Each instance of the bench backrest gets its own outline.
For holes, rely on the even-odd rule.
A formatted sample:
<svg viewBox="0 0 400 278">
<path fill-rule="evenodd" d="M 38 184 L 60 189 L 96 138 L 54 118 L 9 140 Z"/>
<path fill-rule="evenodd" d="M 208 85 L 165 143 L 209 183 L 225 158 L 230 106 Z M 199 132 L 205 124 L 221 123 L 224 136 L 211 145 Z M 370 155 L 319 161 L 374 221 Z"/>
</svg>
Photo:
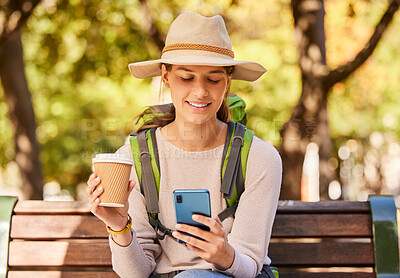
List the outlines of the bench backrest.
<svg viewBox="0 0 400 278">
<path fill-rule="evenodd" d="M 280 201 L 274 226 L 269 251 L 273 266 L 278 266 L 281 277 L 376 277 L 376 260 L 374 254 L 374 233 L 370 202 L 325 201 L 310 203 L 295 201 Z M 16 204 L 12 215 L 8 260 L 8 277 L 118 277 L 111 269 L 111 257 L 108 241 L 108 235 L 103 223 L 91 214 L 88 202 L 63 202 L 21 201 Z M 391 245 L 395 246 L 394 252 L 397 252 L 397 263 L 392 263 L 395 272 L 399 268 L 398 257 L 397 223 L 395 227 L 391 227 L 393 236 Z"/>
</svg>

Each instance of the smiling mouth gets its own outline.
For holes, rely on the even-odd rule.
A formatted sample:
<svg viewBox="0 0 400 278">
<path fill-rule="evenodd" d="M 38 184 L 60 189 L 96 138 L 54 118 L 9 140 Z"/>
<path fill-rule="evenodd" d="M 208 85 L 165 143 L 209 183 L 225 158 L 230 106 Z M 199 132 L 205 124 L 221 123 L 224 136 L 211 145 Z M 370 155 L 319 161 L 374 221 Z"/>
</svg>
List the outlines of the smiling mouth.
<svg viewBox="0 0 400 278">
<path fill-rule="evenodd" d="M 198 108 L 202 108 L 206 107 L 210 105 L 210 103 L 195 103 L 187 101 L 186 101 L 187 103 L 194 107 Z"/>
</svg>

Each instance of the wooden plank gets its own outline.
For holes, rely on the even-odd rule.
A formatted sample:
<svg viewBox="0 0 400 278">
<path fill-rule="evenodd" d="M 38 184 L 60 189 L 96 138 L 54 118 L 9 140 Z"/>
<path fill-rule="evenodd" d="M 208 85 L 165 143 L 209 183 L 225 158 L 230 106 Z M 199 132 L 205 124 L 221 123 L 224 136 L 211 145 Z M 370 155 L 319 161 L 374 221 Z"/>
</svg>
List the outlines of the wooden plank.
<svg viewBox="0 0 400 278">
<path fill-rule="evenodd" d="M 45 239 L 80 238 L 106 238 L 108 235 L 104 223 L 94 216 L 88 215 L 13 215 L 12 220 L 11 239 Z"/>
<path fill-rule="evenodd" d="M 278 206 L 277 213 L 292 213 L 296 214 L 307 213 L 351 213 L 370 213 L 369 202 L 341 201 L 331 201 L 309 202 L 294 201 L 290 200 L 288 201 L 279 201 Z M 15 214 L 90 214 L 90 206 L 88 202 L 72 201 L 47 201 L 28 200 L 24 201 L 19 201 L 14 210 Z"/>
<path fill-rule="evenodd" d="M 14 213 L 18 215 L 19 214 L 90 214 L 90 206 L 89 202 L 71 201 L 49 201 L 29 200 L 24 201 L 19 201 L 14 209 Z"/>
<path fill-rule="evenodd" d="M 331 242 L 333 241 L 326 242 L 322 241 L 317 243 L 297 243 L 271 242 L 269 248 L 268 255 L 272 261 L 272 265 L 278 267 L 282 265 L 309 267 L 318 266 L 373 266 L 374 262 L 373 245 L 372 243 L 355 242 Z"/>
<path fill-rule="evenodd" d="M 341 236 L 348 237 L 372 237 L 371 224 L 371 216 L 366 214 L 318 214 L 314 215 L 300 214 L 296 215 L 278 214 L 275 219 L 272 232 L 272 237 L 337 237 Z"/>
<path fill-rule="evenodd" d="M 111 254 L 107 240 L 76 240 L 74 241 L 51 241 L 47 242 L 39 241 L 11 241 L 10 248 L 9 264 L 11 267 L 22 266 L 98 266 L 111 266 Z M 372 266 L 374 263 L 372 243 L 346 242 L 322 242 L 318 243 L 270 243 L 269 254 L 274 266 L 288 265 L 308 267 L 319 266 Z"/>
<path fill-rule="evenodd" d="M 344 201 L 330 201 L 308 202 L 296 201 L 288 200 L 283 201 L 279 201 L 278 204 L 277 213 L 285 213 L 302 214 L 307 213 L 311 214 L 328 213 L 370 213 L 370 207 L 368 202 Z"/>
<path fill-rule="evenodd" d="M 26 277 L 33 278 L 76 278 L 116 278 L 120 277 L 114 272 L 110 271 L 52 271 L 9 271 L 7 277 L 10 278 L 28 278 Z"/>
<path fill-rule="evenodd" d="M 276 217 L 273 229 L 272 237 L 331 237 L 335 236 L 358 237 L 372 237 L 370 216 L 363 214 L 349 214 L 339 215 L 335 214 L 325 215 L 289 215 L 281 214 Z M 45 239 L 80 238 L 104 238 L 108 236 L 103 223 L 94 216 L 84 215 L 15 215 L 12 219 L 11 239 Z"/>
<path fill-rule="evenodd" d="M 14 241 L 10 242 L 9 262 L 9 267 L 24 266 L 111 266 L 111 252 L 109 246 L 108 240 L 93 239 L 91 240 L 52 241 Z"/>
</svg>

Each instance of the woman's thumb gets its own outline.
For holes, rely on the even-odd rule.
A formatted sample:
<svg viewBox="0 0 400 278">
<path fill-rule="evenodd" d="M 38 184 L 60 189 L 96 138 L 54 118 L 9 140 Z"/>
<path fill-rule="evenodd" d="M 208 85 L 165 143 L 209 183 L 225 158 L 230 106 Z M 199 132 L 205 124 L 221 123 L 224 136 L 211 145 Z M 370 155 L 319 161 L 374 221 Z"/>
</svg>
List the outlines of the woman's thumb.
<svg viewBox="0 0 400 278">
<path fill-rule="evenodd" d="M 133 189 L 136 183 L 136 181 L 134 180 L 130 180 L 128 186 L 128 194 L 129 192 L 130 194 Z"/>
</svg>

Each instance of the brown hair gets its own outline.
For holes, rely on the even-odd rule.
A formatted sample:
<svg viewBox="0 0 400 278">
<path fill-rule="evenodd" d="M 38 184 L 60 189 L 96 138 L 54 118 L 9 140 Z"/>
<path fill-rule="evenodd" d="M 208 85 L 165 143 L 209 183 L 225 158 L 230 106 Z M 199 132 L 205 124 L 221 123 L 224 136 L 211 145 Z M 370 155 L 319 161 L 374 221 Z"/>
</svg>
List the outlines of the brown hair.
<svg viewBox="0 0 400 278">
<path fill-rule="evenodd" d="M 143 125 L 139 128 L 137 132 L 150 128 L 157 127 L 162 127 L 167 125 L 175 120 L 175 107 L 171 104 L 164 105 L 148 106 L 142 113 L 137 116 L 138 120 L 143 119 L 148 117 L 150 120 L 144 120 Z M 217 113 L 217 118 L 223 122 L 227 122 L 230 117 L 230 111 L 227 102 L 227 97 L 229 93 L 229 88 L 220 107 Z M 234 71 L 234 66 L 224 66 L 225 69 L 228 75 L 232 75 Z M 166 71 L 171 71 L 172 67 L 172 64 L 161 64 L 166 66 Z"/>
</svg>

